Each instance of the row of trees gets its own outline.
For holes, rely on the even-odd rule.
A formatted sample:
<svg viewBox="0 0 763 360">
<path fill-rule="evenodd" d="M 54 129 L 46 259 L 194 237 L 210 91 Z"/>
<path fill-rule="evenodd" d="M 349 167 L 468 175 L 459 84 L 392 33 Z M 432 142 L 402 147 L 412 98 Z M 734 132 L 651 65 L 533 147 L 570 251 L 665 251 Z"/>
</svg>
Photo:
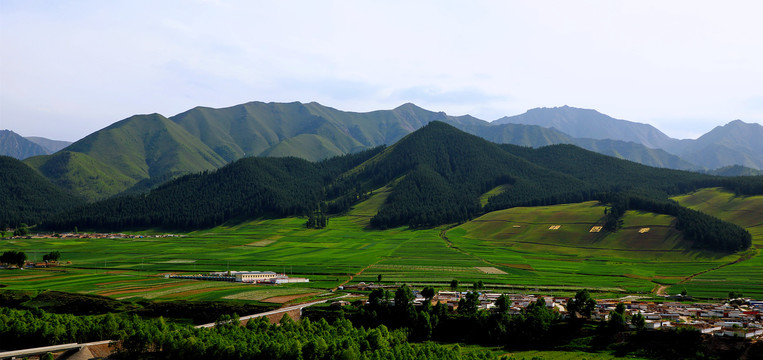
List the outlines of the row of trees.
<svg viewBox="0 0 763 360">
<path fill-rule="evenodd" d="M 353 327 L 350 321 L 341 319 L 331 324 L 322 319 L 314 322 L 306 318 L 298 323 L 285 316 L 280 325 L 271 325 L 265 317 L 250 320 L 245 326 L 241 326 L 236 314 L 219 319 L 217 327 L 200 329 L 189 326 L 166 322 L 161 318 L 145 320 L 135 316 L 116 316 L 112 314 L 93 316 L 79 316 L 51 314 L 39 310 L 31 311 L 0 308 L 0 338 L 4 349 L 34 347 L 61 343 L 103 340 L 121 340 L 121 358 L 135 358 L 154 353 L 161 358 L 172 359 L 372 359 L 450 359 L 485 360 L 495 358 L 492 354 L 485 352 L 475 352 L 462 354 L 458 346 L 451 347 L 433 343 L 415 344 L 408 342 L 406 331 L 401 329 L 390 331 L 387 327 L 359 328 Z"/>
<path fill-rule="evenodd" d="M 0 264 L 13 265 L 22 268 L 27 259 L 27 255 L 23 252 L 11 250 L 12 251 L 5 251 L 0 257 Z M 43 261 L 48 262 L 53 261 L 57 261 L 60 259 L 61 255 L 59 251 L 54 251 L 47 254 L 43 255 Z"/>
<path fill-rule="evenodd" d="M 0 263 L 8 265 L 14 265 L 20 268 L 22 268 L 27 259 L 27 255 L 23 252 L 16 251 L 10 250 L 12 251 L 5 251 L 0 257 Z"/>
<path fill-rule="evenodd" d="M 429 302 L 435 294 L 434 288 L 424 288 L 421 295 L 427 299 L 422 307 L 416 309 L 413 305 L 414 296 L 410 288 L 404 285 L 396 290 L 394 294 L 382 289 L 375 289 L 369 296 L 369 305 L 353 311 L 342 314 L 357 326 L 368 327 L 385 326 L 391 329 L 408 329 L 411 340 L 418 341 L 432 340 L 450 342 L 465 342 L 493 346 L 505 346 L 513 348 L 524 348 L 542 346 L 553 336 L 552 328 L 558 325 L 560 318 L 556 312 L 547 307 L 543 299 L 533 303 L 518 314 L 510 315 L 511 302 L 507 296 L 501 296 L 496 303 L 498 312 L 479 311 L 479 293 L 475 291 L 469 292 L 460 300 L 457 313 L 450 312 L 447 305 L 441 302 L 432 307 Z M 320 317 L 320 313 L 315 314 Z"/>
</svg>

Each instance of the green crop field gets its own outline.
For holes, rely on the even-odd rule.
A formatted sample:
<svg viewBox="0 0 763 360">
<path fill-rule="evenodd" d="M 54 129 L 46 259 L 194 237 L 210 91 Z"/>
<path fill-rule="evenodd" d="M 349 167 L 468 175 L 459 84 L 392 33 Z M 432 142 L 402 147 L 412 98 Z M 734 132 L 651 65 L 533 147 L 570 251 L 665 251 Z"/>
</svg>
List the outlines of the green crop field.
<svg viewBox="0 0 763 360">
<path fill-rule="evenodd" d="M 731 291 L 740 292 L 747 296 L 758 298 L 763 298 L 763 256 L 759 253 L 763 245 L 763 196 L 736 196 L 732 193 L 715 188 L 716 189 L 703 189 L 694 193 L 673 198 L 683 205 L 740 225 L 744 227 L 752 234 L 753 247 L 743 260 L 723 267 L 702 273 L 681 284 L 688 291 L 699 296 L 721 296 Z"/>
<path fill-rule="evenodd" d="M 234 300 L 281 303 L 324 295 L 330 289 L 347 282 L 376 282 L 379 274 L 385 283 L 431 284 L 445 288 L 453 278 L 465 285 L 481 280 L 490 288 L 508 291 L 537 291 L 566 294 L 581 288 L 593 289 L 604 294 L 650 293 L 659 287 L 668 293 L 676 293 L 685 288 L 695 296 L 722 297 L 732 290 L 763 298 L 763 262 L 755 249 L 748 253 L 753 258 L 730 265 L 741 256 L 687 250 L 680 234 L 671 225 L 673 219 L 669 216 L 630 211 L 625 215 L 623 228 L 616 233 L 590 231 L 601 222 L 604 208 L 593 202 L 529 208 L 516 208 L 490 213 L 459 226 L 417 230 L 399 228 L 381 231 L 367 229 L 368 220 L 389 193 L 387 188 L 381 190 L 344 216 L 331 218 L 327 229 L 305 229 L 304 218 L 262 219 L 188 233 L 181 237 L 129 239 L 36 239 L 3 240 L 0 251 L 19 250 L 38 262 L 49 251 L 60 251 L 64 265 L 56 268 L 0 271 L 0 284 L 8 289 L 41 290 L 47 289 L 109 296 L 118 299 L 146 299 Z M 756 247 L 763 246 L 762 197 L 737 198 L 718 190 L 704 190 L 677 199 L 684 204 L 746 226 L 753 234 Z M 173 279 L 163 276 L 172 273 L 192 274 L 226 270 L 254 270 L 282 272 L 308 278 L 311 282 L 276 286 Z"/>
</svg>

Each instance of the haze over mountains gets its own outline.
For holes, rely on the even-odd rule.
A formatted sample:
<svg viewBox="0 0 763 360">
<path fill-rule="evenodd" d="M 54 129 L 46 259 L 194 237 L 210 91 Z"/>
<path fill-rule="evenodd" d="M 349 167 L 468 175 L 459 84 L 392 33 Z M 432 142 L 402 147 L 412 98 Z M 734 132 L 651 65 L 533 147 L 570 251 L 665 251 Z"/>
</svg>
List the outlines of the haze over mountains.
<svg viewBox="0 0 763 360">
<path fill-rule="evenodd" d="M 0 132 L 0 153 L 19 158 L 60 187 L 91 200 L 102 199 L 119 193 L 144 191 L 179 175 L 215 169 L 245 156 L 298 157 L 314 161 L 338 155 L 352 153 L 384 144 L 391 144 L 432 121 L 441 121 L 493 142 L 538 147 L 554 144 L 572 144 L 600 153 L 657 167 L 704 171 L 725 167 L 721 175 L 757 174 L 754 169 L 763 169 L 763 146 L 757 139 L 763 138 L 763 127 L 737 120 L 715 129 L 696 140 L 680 140 L 671 138 L 650 125 L 615 119 L 593 110 L 564 107 L 534 109 L 520 115 L 498 119 L 492 123 L 469 116 L 450 116 L 442 112 L 433 112 L 409 103 L 393 109 L 362 113 L 342 111 L 315 103 L 273 103 L 251 102 L 222 109 L 198 107 L 169 118 L 157 114 L 135 115 L 95 132 L 51 155 L 51 149 L 66 144 L 37 139 L 45 148 L 9 131 Z"/>
<path fill-rule="evenodd" d="M 56 152 L 71 144 L 71 142 L 65 141 L 52 140 L 41 137 L 24 137 L 9 130 L 0 130 L 0 155 L 10 156 L 19 159 L 24 159 L 33 156 L 51 154 Z"/>
<path fill-rule="evenodd" d="M 662 149 L 685 160 L 701 169 L 711 170 L 732 165 L 740 165 L 758 170 L 763 169 L 763 134 L 763 126 L 755 123 L 746 123 L 740 120 L 735 120 L 723 126 L 719 126 L 695 140 L 682 140 L 671 138 L 651 125 L 616 119 L 593 110 L 564 106 L 553 108 L 539 108 L 530 110 L 523 114 L 496 120 L 495 124 L 525 124 L 553 128 L 577 138 L 604 139 L 620 140 L 640 144 L 653 149 Z M 577 145 L 596 151 L 591 146 Z"/>
</svg>

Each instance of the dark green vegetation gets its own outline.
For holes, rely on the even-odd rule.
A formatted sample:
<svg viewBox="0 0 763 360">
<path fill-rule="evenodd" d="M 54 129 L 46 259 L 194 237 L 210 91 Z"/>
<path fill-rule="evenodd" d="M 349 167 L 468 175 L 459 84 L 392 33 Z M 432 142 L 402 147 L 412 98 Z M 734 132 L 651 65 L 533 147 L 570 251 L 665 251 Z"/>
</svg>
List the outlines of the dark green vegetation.
<svg viewBox="0 0 763 360">
<path fill-rule="evenodd" d="M 349 320 L 340 320 L 330 324 L 324 320 L 313 322 L 307 319 L 298 323 L 285 318 L 280 325 L 270 324 L 264 317 L 247 322 L 246 326 L 240 326 L 237 315 L 221 317 L 217 327 L 200 329 L 168 322 L 161 318 L 145 320 L 135 316 L 117 316 L 110 314 L 95 316 L 80 316 L 51 314 L 40 310 L 29 311 L 0 308 L 0 345 L 5 349 L 35 347 L 54 344 L 103 340 L 121 340 L 121 347 L 117 354 L 118 358 L 195 359 L 356 359 L 364 358 L 405 359 L 488 359 L 495 358 L 487 352 L 462 354 L 457 347 L 447 346 L 431 343 L 412 344 L 408 342 L 406 332 L 402 330 L 390 331 L 384 326 L 366 329 L 353 327 Z"/>
<path fill-rule="evenodd" d="M 47 291 L 5 290 L 0 293 L 0 303 L 7 307 L 22 310 L 40 310 L 52 313 L 79 315 L 99 315 L 106 314 L 137 315 L 143 317 L 162 317 L 183 323 L 204 324 L 213 322 L 221 316 L 234 313 L 251 314 L 272 310 L 277 306 L 273 304 L 253 302 L 225 301 L 201 301 L 167 300 L 156 301 L 143 299 L 138 301 L 119 300 L 104 296 L 56 291 Z"/>
<path fill-rule="evenodd" d="M 38 224 L 48 217 L 55 213 L 63 211 L 81 203 L 81 200 L 63 191 L 20 161 L 6 156 L 0 156 L 0 197 L 0 225 L 4 229 L 9 226 L 16 228 L 22 223 L 33 224 Z"/>
<path fill-rule="evenodd" d="M 281 217 L 307 214 L 318 208 L 320 202 L 323 198 L 323 188 L 328 180 L 340 173 L 346 171 L 377 153 L 381 149 L 373 149 L 362 152 L 330 159 L 316 164 L 297 158 L 244 158 L 213 172 L 189 175 L 167 182 L 147 194 L 117 197 L 76 208 L 69 212 L 48 218 L 45 226 L 55 229 L 71 229 L 77 226 L 83 228 L 108 229 L 143 228 L 158 227 L 184 230 L 214 227 L 234 218 L 249 219 L 267 214 Z"/>
<path fill-rule="evenodd" d="M 12 265 L 16 266 L 20 268 L 22 267 L 27 258 L 26 254 L 24 252 L 14 251 L 4 251 L 0 257 L 0 264 Z"/>
</svg>

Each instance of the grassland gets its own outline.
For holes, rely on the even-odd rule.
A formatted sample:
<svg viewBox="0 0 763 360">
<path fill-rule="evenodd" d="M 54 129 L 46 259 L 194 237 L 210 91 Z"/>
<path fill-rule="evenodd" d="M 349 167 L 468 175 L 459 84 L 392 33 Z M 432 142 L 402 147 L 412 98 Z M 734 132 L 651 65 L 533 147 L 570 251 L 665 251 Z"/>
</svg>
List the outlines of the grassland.
<svg viewBox="0 0 763 360">
<path fill-rule="evenodd" d="M 719 296 L 731 291 L 740 292 L 747 296 L 763 298 L 763 256 L 759 253 L 763 245 L 763 196 L 736 196 L 732 193 L 716 188 L 712 189 L 703 189 L 690 194 L 673 198 L 683 205 L 709 214 L 744 227 L 753 235 L 753 247 L 741 260 L 706 272 L 698 273 L 680 284 L 690 293 L 700 296 Z"/>
<path fill-rule="evenodd" d="M 669 286 L 668 292 L 677 293 L 685 286 L 691 295 L 721 298 L 732 290 L 763 298 L 763 261 L 759 256 L 732 265 L 740 256 L 687 250 L 680 235 L 672 226 L 673 219 L 668 216 L 632 211 L 625 215 L 623 229 L 616 233 L 590 232 L 601 220 L 604 208 L 593 202 L 533 208 L 516 208 L 490 213 L 459 226 L 416 230 L 401 228 L 380 231 L 367 229 L 368 220 L 389 193 L 389 189 L 380 189 L 344 216 L 332 218 L 327 229 L 305 229 L 303 218 L 261 219 L 194 232 L 175 238 L 113 239 L 34 239 L 3 240 L 0 251 L 19 250 L 38 261 L 49 251 L 60 251 L 64 262 L 72 262 L 57 268 L 0 271 L 0 284 L 9 289 L 52 290 L 102 295 L 125 300 L 146 299 L 230 300 L 278 303 L 299 301 L 300 297 L 319 297 L 332 288 L 349 281 L 376 282 L 379 274 L 385 283 L 431 284 L 444 287 L 454 278 L 467 285 L 480 280 L 494 289 L 512 291 L 538 291 L 567 294 L 581 288 L 595 289 L 604 296 L 651 292 L 659 285 Z M 679 199 L 682 203 L 743 224 L 753 233 L 756 246 L 763 246 L 763 222 L 759 215 L 763 205 L 763 197 L 737 198 L 717 190 L 706 190 Z M 309 278 L 311 282 L 278 286 L 168 279 L 163 274 L 220 271 L 227 270 L 270 270 Z"/>
<path fill-rule="evenodd" d="M 591 232 L 592 228 L 602 222 L 604 208 L 593 201 L 575 204 L 527 208 L 514 208 L 490 213 L 448 231 L 447 236 L 452 245 L 464 253 L 477 257 L 497 268 L 515 276 L 512 280 L 515 285 L 530 287 L 557 287 L 561 284 L 571 287 L 585 287 L 632 293 L 647 293 L 658 284 L 669 284 L 678 282 L 695 273 L 736 260 L 737 256 L 687 250 L 679 232 L 672 227 L 673 217 L 629 210 L 624 217 L 623 228 L 616 233 L 600 232 Z M 649 227 L 648 233 L 639 231 Z"/>
</svg>

